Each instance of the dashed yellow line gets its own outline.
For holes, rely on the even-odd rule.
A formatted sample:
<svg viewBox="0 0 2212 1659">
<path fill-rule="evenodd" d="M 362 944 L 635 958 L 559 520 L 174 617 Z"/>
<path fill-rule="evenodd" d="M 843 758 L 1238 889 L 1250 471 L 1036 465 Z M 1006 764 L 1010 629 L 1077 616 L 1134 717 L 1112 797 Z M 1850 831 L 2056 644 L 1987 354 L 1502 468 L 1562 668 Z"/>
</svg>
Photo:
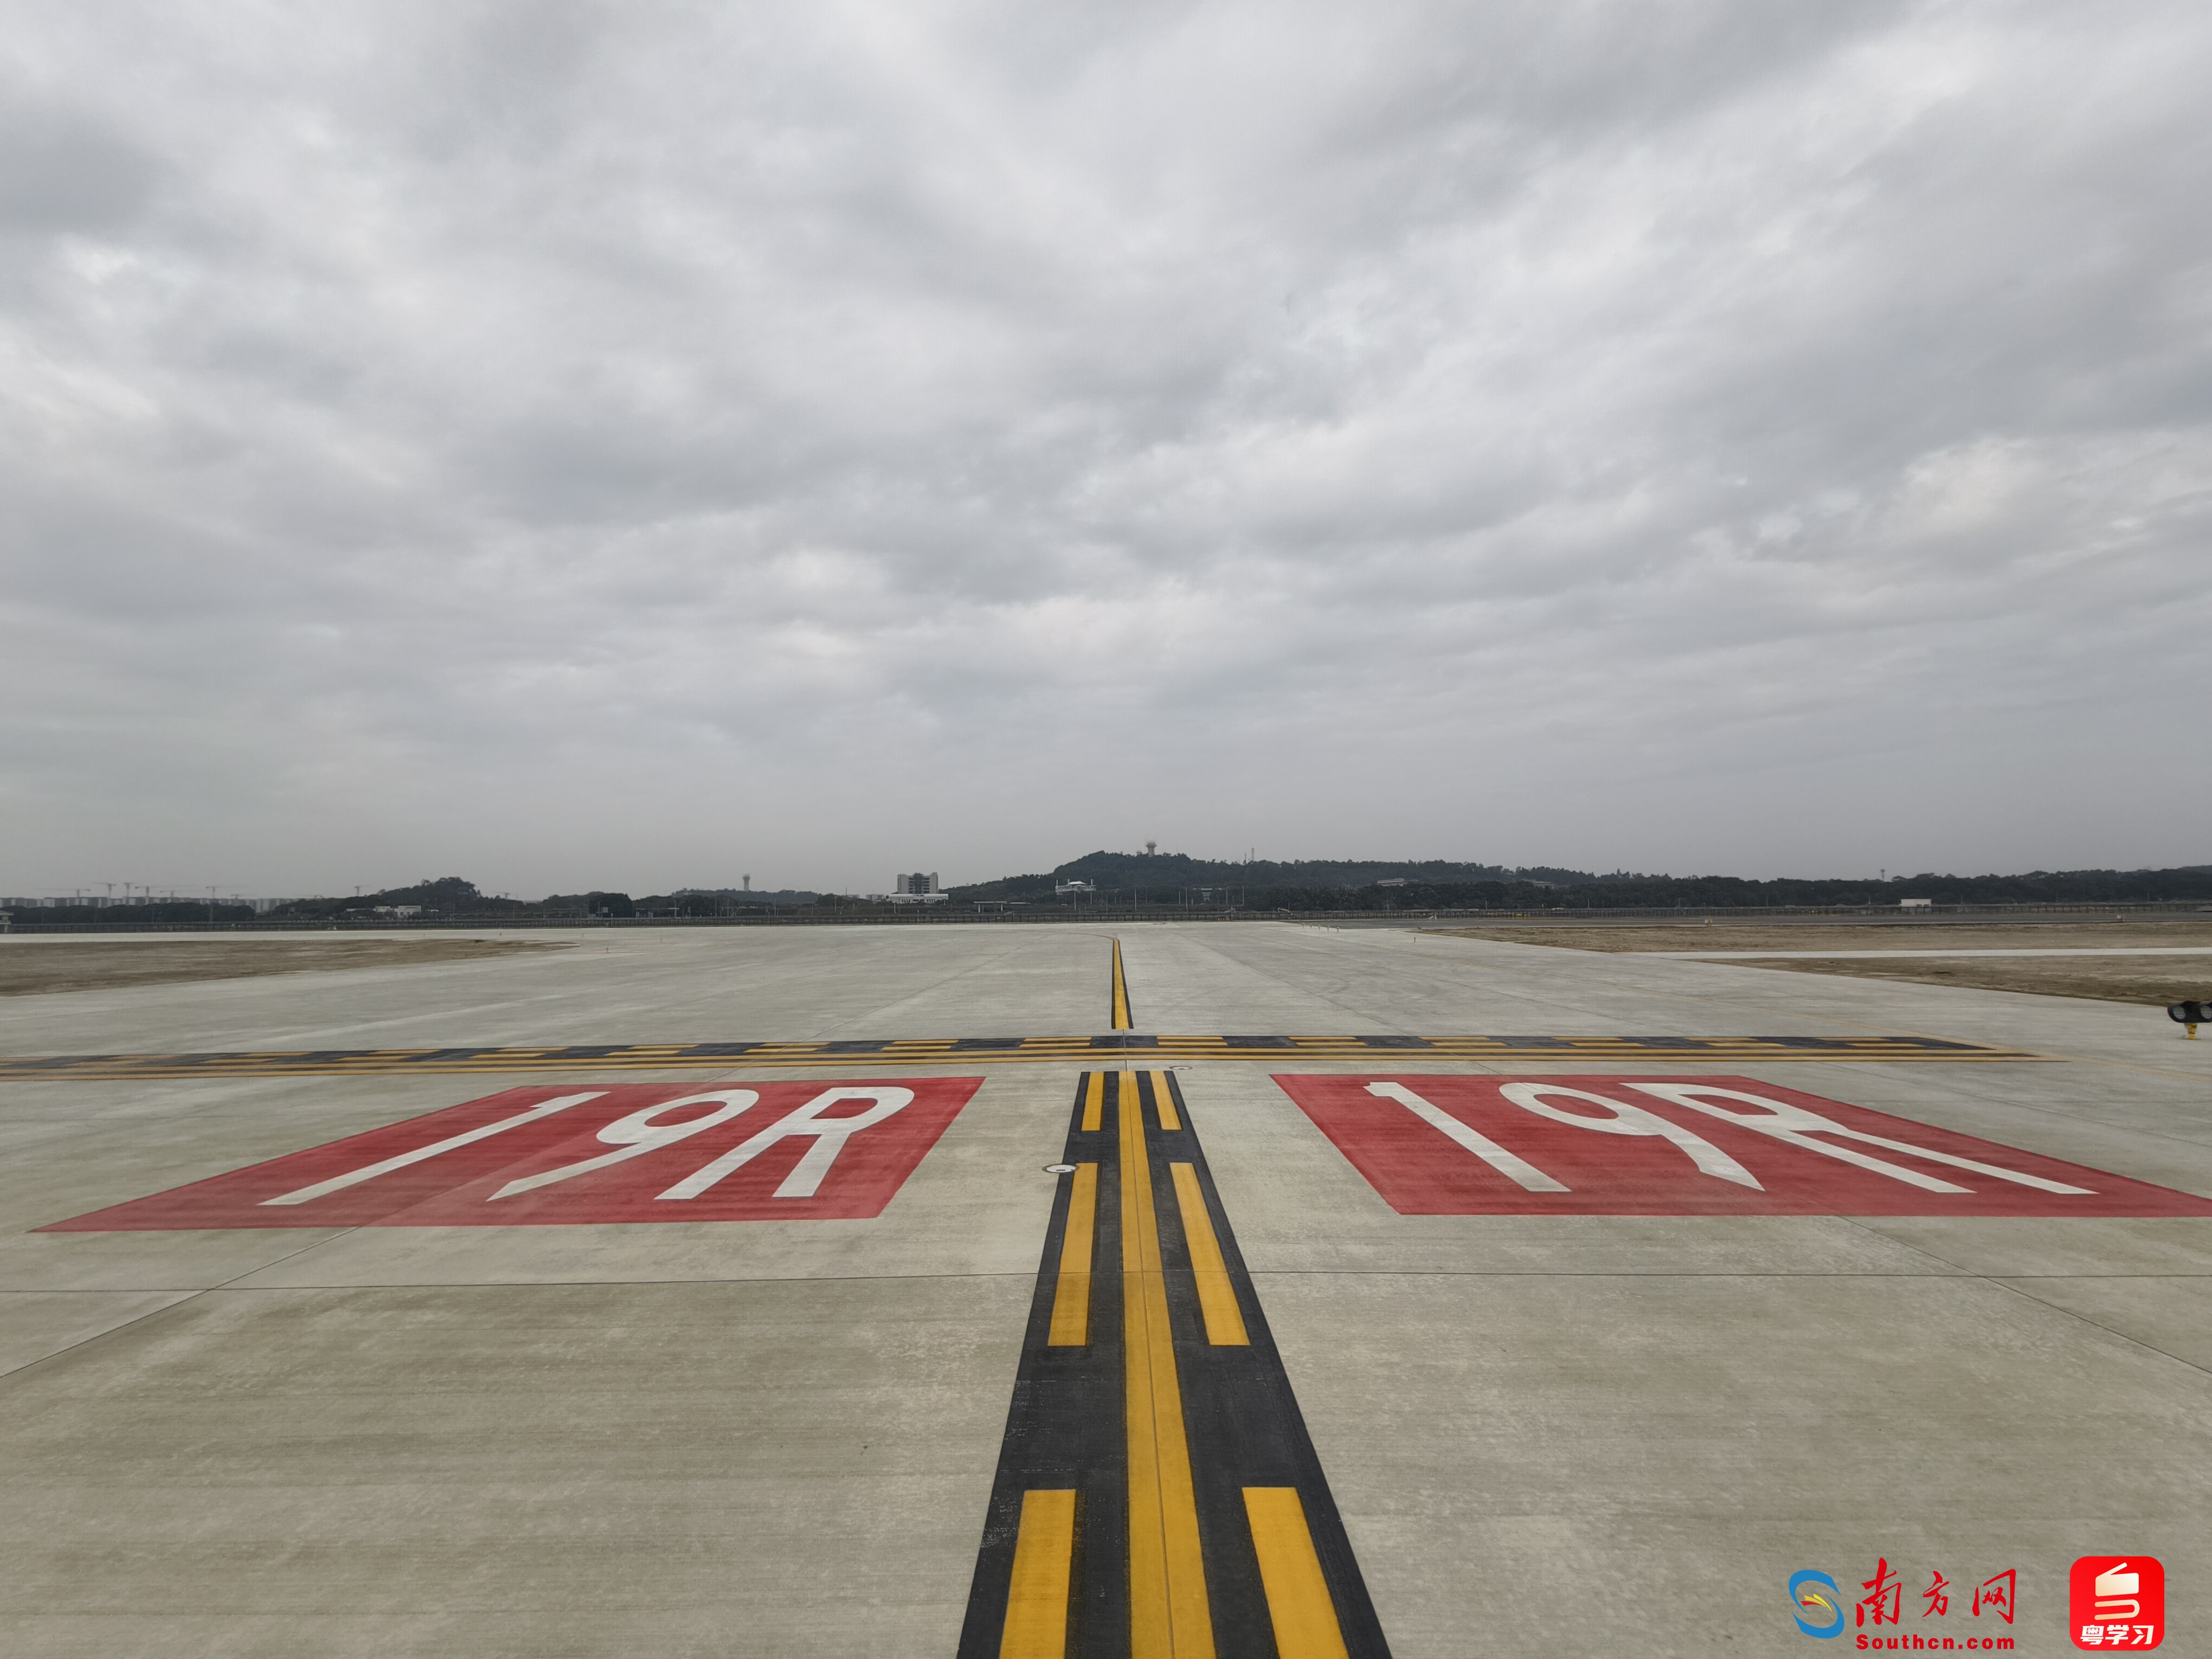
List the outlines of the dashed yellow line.
<svg viewBox="0 0 2212 1659">
<path fill-rule="evenodd" d="M 1073 1490 L 1031 1490 L 1024 1494 L 1007 1609 L 1000 1648 L 1000 1659 L 1064 1659 L 1069 1620 L 1069 1597 L 1078 1493 Z"/>
<path fill-rule="evenodd" d="M 1102 1127 L 1105 1073 L 1094 1071 L 1089 1074 L 1086 1083 L 1080 1129 L 1085 1133 L 1097 1133 Z"/>
<path fill-rule="evenodd" d="M 1158 1121 L 1164 1133 L 1181 1133 L 1182 1126 L 1164 1073 L 1155 1072 L 1152 1075 L 1152 1091 Z"/>
<path fill-rule="evenodd" d="M 1170 1165 L 1208 1342 L 1212 1346 L 1250 1346 L 1249 1334 L 1193 1164 L 1176 1163 Z"/>
<path fill-rule="evenodd" d="M 1297 1492 L 1292 1487 L 1249 1487 L 1243 1492 L 1279 1659 L 1347 1659 L 1347 1650 Z"/>
<path fill-rule="evenodd" d="M 1085 1346 L 1089 1343 L 1089 1316 L 1091 1291 L 1098 1165 L 1093 1162 L 1078 1164 L 1072 1179 L 1070 1203 L 1056 1282 L 1048 1346 Z"/>
<path fill-rule="evenodd" d="M 1118 1102 L 1128 1506 L 1128 1588 L 1132 1659 L 1212 1659 L 1215 1651 L 1178 1372 L 1175 1356 L 1146 1142 L 1132 1079 L 1127 1075 Z"/>
</svg>

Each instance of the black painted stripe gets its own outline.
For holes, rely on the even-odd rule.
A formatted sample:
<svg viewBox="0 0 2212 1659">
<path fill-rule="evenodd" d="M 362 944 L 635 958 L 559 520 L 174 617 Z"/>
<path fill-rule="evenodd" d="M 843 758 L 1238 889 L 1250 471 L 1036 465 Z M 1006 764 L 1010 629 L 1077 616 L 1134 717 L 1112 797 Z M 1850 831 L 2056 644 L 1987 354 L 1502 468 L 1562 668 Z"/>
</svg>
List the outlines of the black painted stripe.
<svg viewBox="0 0 2212 1659">
<path fill-rule="evenodd" d="M 1163 1131 L 1149 1077 L 1140 1086 L 1150 1164 L 1217 1652 L 1224 1659 L 1273 1659 L 1277 1650 L 1243 1495 L 1249 1486 L 1297 1489 L 1351 1659 L 1387 1659 L 1389 1649 L 1228 1218 L 1223 1209 L 1179 1083 L 1168 1079 L 1180 1132 Z M 1134 1074 L 1123 1073 L 1097 1132 L 1081 1129 L 1085 1076 L 1077 1087 L 1063 1161 L 1100 1165 L 1089 1346 L 1054 1348 L 1048 1342 L 1073 1182 L 1064 1176 L 1052 1212 L 958 1652 L 961 1659 L 998 1659 L 1024 1493 L 1036 1490 L 1076 1490 L 1079 1520 L 1066 1653 L 1085 1659 L 1125 1659 L 1130 1650 L 1127 1562 L 1128 1492 L 1117 1116 Z M 1249 1338 L 1249 1346 L 1214 1347 L 1208 1343 L 1170 1166 L 1193 1165 Z"/>
<path fill-rule="evenodd" d="M 1350 1061 L 1374 1065 L 1381 1053 L 1417 1050 L 1423 1060 L 1751 1063 L 1782 1060 L 2041 1060 L 2049 1056 L 2002 1048 L 1917 1036 L 1164 1036 L 1120 1033 L 1066 1036 L 855 1040 L 807 1042 L 735 1042 L 654 1045 L 584 1045 L 323 1051 L 0 1056 L 0 1080 L 56 1080 L 228 1075 L 275 1076 L 726 1068 L 735 1061 L 763 1067 L 1090 1061 L 1102 1050 L 1141 1052 L 1151 1060 Z"/>
</svg>

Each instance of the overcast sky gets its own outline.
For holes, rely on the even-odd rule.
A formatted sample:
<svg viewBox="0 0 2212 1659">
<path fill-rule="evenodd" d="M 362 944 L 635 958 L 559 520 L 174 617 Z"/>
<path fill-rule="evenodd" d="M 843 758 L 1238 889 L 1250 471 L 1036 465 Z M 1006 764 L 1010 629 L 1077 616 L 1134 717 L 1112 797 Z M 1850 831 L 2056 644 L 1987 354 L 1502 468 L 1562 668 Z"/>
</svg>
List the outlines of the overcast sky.
<svg viewBox="0 0 2212 1659">
<path fill-rule="evenodd" d="M 256 893 L 337 892 L 458 872 L 495 891 L 754 884 L 881 890 L 898 869 L 972 880 L 1151 840 L 1197 855 L 1428 857 L 1758 876 L 2212 861 L 2212 6 L 1505 0 L 1457 5 L 404 3 L 0 4 L 0 892 L 43 894 L 126 880 Z"/>
</svg>

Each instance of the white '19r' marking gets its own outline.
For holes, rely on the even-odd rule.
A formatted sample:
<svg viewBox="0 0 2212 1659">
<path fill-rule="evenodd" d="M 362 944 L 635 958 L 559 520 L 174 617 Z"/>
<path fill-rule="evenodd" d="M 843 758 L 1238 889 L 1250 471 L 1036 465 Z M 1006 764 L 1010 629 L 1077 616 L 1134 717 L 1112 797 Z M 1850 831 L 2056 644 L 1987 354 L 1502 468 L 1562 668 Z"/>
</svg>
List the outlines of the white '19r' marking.
<svg viewBox="0 0 2212 1659">
<path fill-rule="evenodd" d="M 597 1139 L 620 1150 L 510 1182 L 490 1197 L 492 1202 L 580 1176 L 671 1145 L 738 1115 L 757 1102 L 759 1095 L 750 1089 L 703 1092 L 647 1107 L 599 1129 Z M 702 1116 L 666 1126 L 653 1121 L 661 1113 L 709 1103 L 717 1103 L 719 1109 Z"/>
<path fill-rule="evenodd" d="M 296 1206 L 351 1187 L 459 1147 L 544 1118 L 576 1104 L 599 1097 L 606 1091 L 596 1091 L 556 1097 L 518 1115 L 262 1202 L 263 1206 Z"/>
<path fill-rule="evenodd" d="M 1681 1148 L 1703 1173 L 1755 1190 L 1765 1190 L 1759 1182 L 1740 1162 L 1687 1128 L 1641 1108 L 1582 1090 L 1547 1084 L 1516 1083 L 1504 1085 L 1500 1093 L 1517 1106 L 1554 1121 L 1604 1133 L 1664 1139 Z M 1595 1119 L 1548 1104 L 1544 1096 L 1565 1096 L 1606 1108 L 1615 1115 Z"/>
<path fill-rule="evenodd" d="M 832 1088 L 657 1196 L 660 1200 L 694 1199 L 783 1139 L 795 1134 L 813 1137 L 814 1141 L 774 1194 L 776 1198 L 812 1198 L 849 1137 L 893 1115 L 914 1099 L 914 1091 L 897 1086 Z M 875 1103 L 865 1111 L 848 1116 L 825 1119 L 819 1115 L 836 1102 L 864 1098 Z"/>
<path fill-rule="evenodd" d="M 1374 1082 L 1364 1085 L 1370 1095 L 1397 1100 L 1421 1118 L 1528 1191 L 1564 1193 L 1571 1189 L 1397 1082 Z"/>
<path fill-rule="evenodd" d="M 1629 1087 L 1796 1146 L 1855 1165 L 1933 1192 L 1960 1194 L 1973 1190 L 1809 1137 L 1814 1133 L 1834 1135 L 2054 1194 L 2083 1195 L 2093 1191 L 1850 1128 L 1805 1109 L 1746 1092 L 1707 1085 L 1656 1083 L 1630 1083 Z M 1755 1112 L 1738 1111 L 1713 1103 L 1717 1100 L 1730 1100 L 1764 1109 Z"/>
</svg>

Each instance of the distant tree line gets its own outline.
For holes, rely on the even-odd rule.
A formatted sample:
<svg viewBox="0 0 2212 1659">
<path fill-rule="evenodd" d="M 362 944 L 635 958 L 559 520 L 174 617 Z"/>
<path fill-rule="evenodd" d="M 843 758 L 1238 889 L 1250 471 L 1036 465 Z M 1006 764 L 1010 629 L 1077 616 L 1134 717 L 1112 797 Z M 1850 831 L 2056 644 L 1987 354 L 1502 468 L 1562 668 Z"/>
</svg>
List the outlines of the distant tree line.
<svg viewBox="0 0 2212 1659">
<path fill-rule="evenodd" d="M 426 917 L 537 920 L 659 917 L 703 919 L 774 912 L 777 908 L 816 900 L 812 892 L 786 891 L 754 893 L 736 890 L 688 890 L 635 898 L 627 892 L 597 890 L 526 901 L 484 894 L 471 882 L 455 876 L 349 897 L 298 898 L 266 913 L 273 920 L 371 920 L 411 909 Z"/>
<path fill-rule="evenodd" d="M 1048 872 L 951 889 L 947 908 L 1006 904 L 1043 908 L 1176 905 L 1263 913 L 1459 909 L 1514 911 L 1671 908 L 1711 909 L 1806 906 L 1893 906 L 1908 897 L 1943 904 L 2212 902 L 2212 865 L 2127 872 L 2097 870 L 1970 876 L 1923 874 L 1883 880 L 1666 876 L 1422 862 L 1395 865 L 1346 861 L 1235 864 L 1163 855 L 1095 853 Z M 798 890 L 685 890 L 641 897 L 600 890 L 526 901 L 484 894 L 470 880 L 448 876 L 361 896 L 294 899 L 264 913 L 270 921 L 690 919 L 704 920 L 774 915 L 804 905 L 819 915 L 889 912 L 889 904 L 854 896 Z M 175 900 L 131 905 L 41 907 L 16 915 L 20 922 L 155 927 L 254 921 L 257 913 L 245 904 Z M 1060 896 L 1054 888 L 1073 882 L 1091 882 L 1093 892 Z"/>
<path fill-rule="evenodd" d="M 1248 910 L 1333 911 L 1462 908 L 1507 910 L 1893 905 L 1908 897 L 1942 903 L 2101 903 L 2212 901 L 2212 865 L 2128 872 L 2101 870 L 1970 876 L 1928 873 L 1893 878 L 1780 878 L 1762 881 L 1719 876 L 1681 877 L 1619 872 L 1606 874 L 1546 866 L 1328 861 L 1235 863 L 1189 859 L 1179 854 L 1131 854 L 1099 852 L 1047 872 L 951 889 L 953 904 L 992 901 L 1079 907 L 1090 902 L 1199 902 L 1213 908 L 1225 902 Z M 1055 896 L 1055 887 L 1079 880 L 1091 883 L 1096 895 Z"/>
<path fill-rule="evenodd" d="M 1244 905 L 1247 908 L 1305 911 L 1465 908 L 1517 911 L 1661 908 L 1702 909 L 1809 906 L 1893 906 L 1907 897 L 1943 904 L 2129 903 L 2197 901 L 2212 902 L 2212 869 L 2198 866 L 2155 871 L 2086 871 L 1973 876 L 1925 874 L 1883 881 L 1784 878 L 1760 881 L 1724 877 L 1588 878 L 1569 884 L 1522 880 L 1434 884 L 1409 881 L 1401 886 L 1253 888 Z"/>
<path fill-rule="evenodd" d="M 92 922 L 150 929 L 254 920 L 256 913 L 250 905 L 208 901 L 165 900 L 153 902 L 100 906 L 70 904 L 15 909 L 13 914 L 16 922 L 77 924 Z"/>
</svg>

